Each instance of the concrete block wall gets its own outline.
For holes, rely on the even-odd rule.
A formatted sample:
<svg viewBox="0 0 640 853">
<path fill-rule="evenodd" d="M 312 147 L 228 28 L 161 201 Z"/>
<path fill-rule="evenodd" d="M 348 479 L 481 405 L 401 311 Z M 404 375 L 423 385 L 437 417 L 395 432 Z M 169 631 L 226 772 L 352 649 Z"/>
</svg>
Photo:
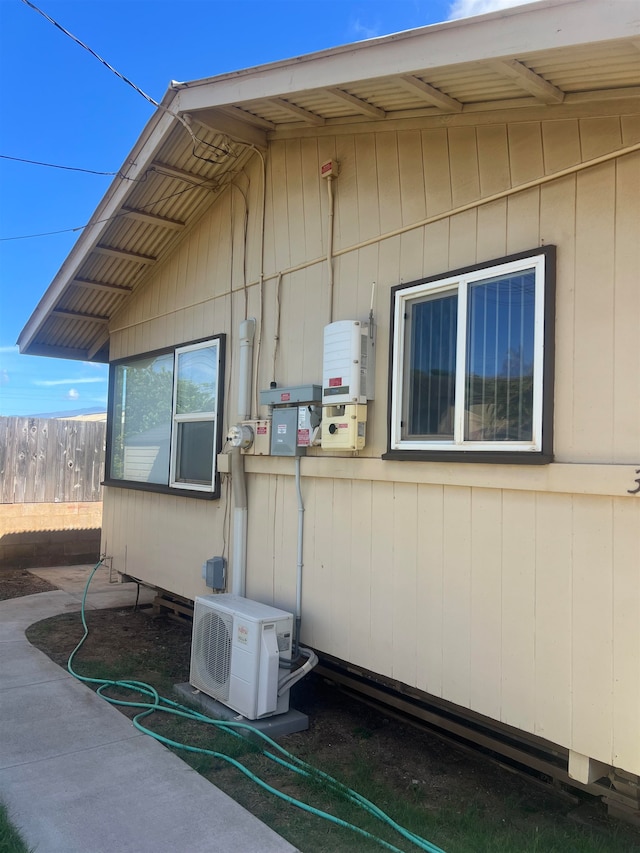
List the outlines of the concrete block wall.
<svg viewBox="0 0 640 853">
<path fill-rule="evenodd" d="M 99 556 L 102 516 L 102 502 L 79 502 L 75 503 L 25 503 L 0 505 L 0 568 L 33 568 L 42 566 L 81 564 L 95 560 Z"/>
</svg>

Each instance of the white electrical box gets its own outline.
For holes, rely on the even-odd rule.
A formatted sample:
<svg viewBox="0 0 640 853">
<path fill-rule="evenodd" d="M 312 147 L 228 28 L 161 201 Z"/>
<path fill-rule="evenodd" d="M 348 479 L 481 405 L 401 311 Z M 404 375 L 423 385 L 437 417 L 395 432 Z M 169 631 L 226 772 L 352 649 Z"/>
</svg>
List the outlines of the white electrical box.
<svg viewBox="0 0 640 853">
<path fill-rule="evenodd" d="M 374 397 L 374 345 L 373 326 L 367 323 L 351 320 L 342 320 L 329 324 L 324 330 L 322 404 L 326 405 L 363 404 Z"/>
<path fill-rule="evenodd" d="M 270 421 L 265 419 L 263 420 L 252 420 L 243 422 L 242 426 L 248 426 L 252 430 L 253 436 L 253 441 L 249 447 L 245 449 L 241 449 L 241 453 L 248 455 L 270 455 Z"/>
<path fill-rule="evenodd" d="M 364 449 L 366 438 L 367 405 L 362 404 L 350 404 L 338 406 L 326 406 L 323 410 L 321 441 L 322 449 L 355 451 Z"/>
</svg>

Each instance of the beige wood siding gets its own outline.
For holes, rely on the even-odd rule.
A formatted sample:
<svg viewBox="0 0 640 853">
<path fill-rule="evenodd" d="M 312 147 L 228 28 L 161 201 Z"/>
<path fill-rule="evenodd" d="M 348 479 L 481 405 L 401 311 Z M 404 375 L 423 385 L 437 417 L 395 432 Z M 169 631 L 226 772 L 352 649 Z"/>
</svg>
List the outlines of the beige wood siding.
<svg viewBox="0 0 640 853">
<path fill-rule="evenodd" d="M 237 324 L 246 316 L 263 317 L 256 376 L 258 388 L 320 382 L 323 326 L 328 322 L 326 251 L 328 199 L 318 164 L 332 156 L 342 168 L 335 185 L 334 319 L 366 317 L 375 281 L 376 345 L 376 400 L 368 406 L 368 443 L 357 459 L 314 449 L 303 462 L 305 511 L 303 639 L 316 648 L 616 766 L 640 774 L 640 618 L 640 497 L 631 495 L 640 462 L 640 154 L 630 154 L 376 242 L 378 236 L 539 179 L 640 140 L 639 116 L 596 115 L 596 108 L 582 118 L 566 118 L 558 107 L 549 120 L 468 123 L 348 133 L 272 141 L 263 185 L 260 157 L 222 194 L 142 292 L 121 313 L 112 328 L 112 359 L 225 332 L 228 336 L 224 429 L 236 419 Z M 558 246 L 557 276 L 554 465 L 502 466 L 380 461 L 386 448 L 391 286 L 537 246 L 544 243 Z M 104 544 L 117 569 L 190 598 L 206 591 L 199 574 L 202 561 L 216 553 L 231 557 L 229 487 L 225 479 L 221 501 L 210 502 L 108 488 L 105 495 Z M 294 607 L 297 515 L 292 459 L 248 459 L 249 529 L 247 595 L 284 607 Z M 262 194 L 265 198 L 264 283 L 260 287 Z M 281 307 L 279 342 L 275 342 L 278 293 Z"/>
</svg>

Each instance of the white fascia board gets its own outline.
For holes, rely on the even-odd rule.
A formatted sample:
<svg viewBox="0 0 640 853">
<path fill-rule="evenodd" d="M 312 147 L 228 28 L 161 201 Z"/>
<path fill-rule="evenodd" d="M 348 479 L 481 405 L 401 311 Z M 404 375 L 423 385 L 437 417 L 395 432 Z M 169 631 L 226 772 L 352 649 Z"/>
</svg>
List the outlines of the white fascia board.
<svg viewBox="0 0 640 853">
<path fill-rule="evenodd" d="M 173 85 L 179 90 L 179 110 L 186 111 L 290 94 L 297 92 L 341 85 L 350 82 L 411 73 L 417 71 L 501 58 L 516 58 L 529 53 L 639 36 L 640 28 L 636 0 L 541 0 L 533 3 L 467 19 L 461 19 L 392 35 L 211 78 Z"/>
<path fill-rule="evenodd" d="M 97 243 L 108 226 L 110 217 L 118 213 L 133 185 L 132 181 L 144 174 L 172 128 L 176 118 L 167 111 L 176 94 L 170 89 L 165 95 L 160 106 L 149 121 L 130 153 L 119 170 L 127 179 L 116 176 L 69 254 L 20 333 L 17 343 L 21 352 L 27 350 L 58 300 L 63 290 L 76 275 L 78 270 Z"/>
</svg>

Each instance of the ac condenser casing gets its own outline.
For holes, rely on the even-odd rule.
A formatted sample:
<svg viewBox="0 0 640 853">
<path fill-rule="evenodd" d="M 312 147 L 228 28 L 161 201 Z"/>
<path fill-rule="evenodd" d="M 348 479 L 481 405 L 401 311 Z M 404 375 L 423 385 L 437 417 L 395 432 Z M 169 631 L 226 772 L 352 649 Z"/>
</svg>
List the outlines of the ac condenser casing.
<svg viewBox="0 0 640 853">
<path fill-rule="evenodd" d="M 190 684 L 248 719 L 257 719 L 289 711 L 289 691 L 278 697 L 279 661 L 291 659 L 293 628 L 293 614 L 232 594 L 199 596 L 195 601 L 191 651 Z"/>
</svg>

